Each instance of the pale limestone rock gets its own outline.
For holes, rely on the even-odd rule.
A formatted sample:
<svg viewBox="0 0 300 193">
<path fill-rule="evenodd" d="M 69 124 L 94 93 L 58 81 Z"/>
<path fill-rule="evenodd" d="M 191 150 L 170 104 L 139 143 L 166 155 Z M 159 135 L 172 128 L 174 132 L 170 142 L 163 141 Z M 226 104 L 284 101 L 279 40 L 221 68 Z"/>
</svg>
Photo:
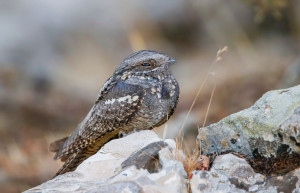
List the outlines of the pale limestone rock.
<svg viewBox="0 0 300 193">
<path fill-rule="evenodd" d="M 135 193 L 144 192 L 155 193 L 186 192 L 185 178 L 187 177 L 183 167 L 182 163 L 177 160 L 177 154 L 176 145 L 174 141 L 170 139 L 163 141 L 152 131 L 147 130 L 130 134 L 123 138 L 113 140 L 108 143 L 95 154 L 83 162 L 74 172 L 70 172 L 59 176 L 25 192 L 101 192 L 126 192 Z"/>
</svg>

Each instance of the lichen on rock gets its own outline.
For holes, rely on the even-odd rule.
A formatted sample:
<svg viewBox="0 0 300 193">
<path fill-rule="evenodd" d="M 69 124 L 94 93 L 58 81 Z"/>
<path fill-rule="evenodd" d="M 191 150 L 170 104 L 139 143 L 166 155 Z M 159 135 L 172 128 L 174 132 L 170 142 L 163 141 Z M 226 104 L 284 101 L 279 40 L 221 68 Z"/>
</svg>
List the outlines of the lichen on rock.
<svg viewBox="0 0 300 193">
<path fill-rule="evenodd" d="M 251 107 L 229 116 L 223 119 L 218 123 L 199 129 L 198 139 L 201 143 L 202 147 L 201 151 L 205 154 L 221 153 L 230 151 L 237 152 L 249 157 L 252 157 L 254 152 L 259 154 L 261 156 L 267 158 L 280 156 L 278 153 L 283 144 L 288 146 L 287 151 L 291 152 L 300 153 L 300 103 L 300 85 L 291 88 L 280 90 L 270 91 L 265 94 Z"/>
</svg>

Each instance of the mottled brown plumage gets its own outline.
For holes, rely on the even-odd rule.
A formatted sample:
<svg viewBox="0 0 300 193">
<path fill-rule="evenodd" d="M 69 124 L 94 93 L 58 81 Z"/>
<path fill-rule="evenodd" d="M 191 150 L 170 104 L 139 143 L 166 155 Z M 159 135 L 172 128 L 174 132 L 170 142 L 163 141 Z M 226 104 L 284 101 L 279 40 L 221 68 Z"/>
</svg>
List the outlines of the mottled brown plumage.
<svg viewBox="0 0 300 193">
<path fill-rule="evenodd" d="M 117 136 L 121 132 L 127 133 L 134 130 L 140 130 L 151 129 L 160 125 L 167 121 L 173 114 L 178 101 L 179 93 L 179 87 L 168 66 L 176 61 L 164 54 L 153 51 L 144 50 L 135 53 L 126 58 L 115 71 L 112 77 L 107 80 L 100 92 L 94 105 L 84 120 L 79 124 L 77 128 L 69 137 L 53 142 L 50 146 L 50 151 L 56 152 L 54 159 L 60 159 L 65 162 L 62 168 L 55 174 L 58 175 L 75 170 L 80 163 L 95 153 L 106 143 Z"/>
</svg>

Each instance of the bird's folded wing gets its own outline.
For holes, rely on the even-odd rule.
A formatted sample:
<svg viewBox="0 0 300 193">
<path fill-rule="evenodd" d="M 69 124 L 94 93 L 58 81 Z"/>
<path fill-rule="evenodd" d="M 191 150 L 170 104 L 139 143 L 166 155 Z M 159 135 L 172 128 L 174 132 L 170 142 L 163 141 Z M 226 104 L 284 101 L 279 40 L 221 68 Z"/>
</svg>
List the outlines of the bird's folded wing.
<svg viewBox="0 0 300 193">
<path fill-rule="evenodd" d="M 116 130 L 123 127 L 126 123 L 128 123 L 137 111 L 144 98 L 145 90 L 141 87 L 137 85 L 133 85 L 122 82 L 118 82 L 112 87 L 99 97 L 101 98 L 93 107 L 89 113 L 86 117 L 70 137 L 66 141 L 55 157 L 56 159 L 60 158 L 63 162 L 71 155 L 78 152 L 94 143 L 107 135 L 111 135 L 112 133 L 116 133 Z"/>
</svg>

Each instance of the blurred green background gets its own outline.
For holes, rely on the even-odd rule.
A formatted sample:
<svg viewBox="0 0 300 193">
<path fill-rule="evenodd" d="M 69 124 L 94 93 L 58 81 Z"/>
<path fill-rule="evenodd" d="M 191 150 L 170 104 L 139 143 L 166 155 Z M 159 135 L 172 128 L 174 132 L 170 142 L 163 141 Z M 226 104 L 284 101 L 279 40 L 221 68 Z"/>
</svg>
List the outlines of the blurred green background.
<svg viewBox="0 0 300 193">
<path fill-rule="evenodd" d="M 173 65 L 173 71 L 180 84 L 181 90 L 180 100 L 175 114 L 168 124 L 154 130 L 163 137 L 175 138 L 199 88 L 208 74 L 208 79 L 198 98 L 194 108 L 185 125 L 185 147 L 190 150 L 194 147 L 198 127 L 202 127 L 213 86 L 217 85 L 208 115 L 206 125 L 217 121 L 230 114 L 251 106 L 265 92 L 272 89 L 284 88 L 299 84 L 300 74 L 300 1 L 270 0 L 177 0 L 170 1 L 122 0 L 101 1 L 67 0 L 60 1 L 45 0 L 0 0 L 0 187 L 1 192 L 19 192 L 48 180 L 53 176 L 63 163 L 53 160 L 53 154 L 48 151 L 48 143 L 70 134 L 83 119 L 94 103 L 99 90 L 123 59 L 133 52 L 142 49 L 156 50 L 167 54 L 177 60 L 177 65 Z M 212 71 L 208 71 L 215 59 L 217 51 L 227 45 L 230 51 L 225 53 Z"/>
</svg>

